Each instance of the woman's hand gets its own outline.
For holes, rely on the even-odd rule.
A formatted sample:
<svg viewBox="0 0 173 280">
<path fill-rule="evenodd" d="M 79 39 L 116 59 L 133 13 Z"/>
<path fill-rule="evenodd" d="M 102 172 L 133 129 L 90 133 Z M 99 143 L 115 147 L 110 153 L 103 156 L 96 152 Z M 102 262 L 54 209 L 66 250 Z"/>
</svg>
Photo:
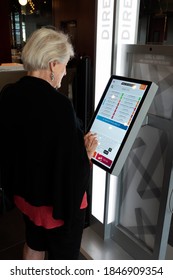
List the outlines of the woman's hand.
<svg viewBox="0 0 173 280">
<path fill-rule="evenodd" d="M 93 134 L 92 132 L 88 132 L 84 137 L 84 141 L 87 153 L 89 159 L 91 159 L 98 145 L 97 135 L 95 133 Z"/>
</svg>

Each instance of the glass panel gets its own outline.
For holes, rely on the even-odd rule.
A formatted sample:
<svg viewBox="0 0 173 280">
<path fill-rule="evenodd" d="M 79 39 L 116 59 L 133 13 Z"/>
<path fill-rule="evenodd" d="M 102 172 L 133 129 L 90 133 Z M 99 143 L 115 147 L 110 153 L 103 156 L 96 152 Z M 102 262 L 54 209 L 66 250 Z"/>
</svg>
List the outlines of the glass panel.
<svg viewBox="0 0 173 280">
<path fill-rule="evenodd" d="M 12 58 L 12 62 L 21 62 L 20 57 L 21 59 L 21 51 L 27 39 L 31 34 L 32 32 L 41 27 L 44 26 L 52 25 L 53 18 L 52 17 L 52 1 L 47 1 L 35 0 L 37 1 L 28 0 L 26 5 L 24 6 L 20 5 L 18 1 L 19 0 L 9 0 L 10 5 L 11 17 L 11 38 Z"/>
<path fill-rule="evenodd" d="M 172 83 L 173 79 L 173 57 L 166 54 L 166 50 L 164 55 L 156 54 L 152 50 L 151 54 L 144 53 L 138 54 L 131 54 L 131 70 L 130 77 L 142 78 L 146 80 L 150 80 L 155 82 L 158 84 L 159 88 L 150 108 L 149 113 L 162 117 L 169 119 L 171 119 L 172 115 L 173 101 L 173 93 L 172 95 L 173 87 Z M 163 54 L 163 49 L 162 52 Z"/>
<path fill-rule="evenodd" d="M 166 158 L 168 141 L 166 133 L 153 127 L 146 126 L 141 129 L 130 153 L 124 168 L 122 176 L 122 186 L 123 186 L 121 199 L 120 216 L 120 223 L 130 234 L 134 238 L 139 240 L 148 248 L 152 250 L 154 246 L 160 203 L 160 199 L 162 191 L 164 171 L 165 162 Z"/>
<path fill-rule="evenodd" d="M 171 0 L 142 0 L 144 1 L 140 1 L 140 15 L 139 19 L 138 38 L 138 44 L 155 44 L 153 43 L 160 44 L 166 44 L 168 45 L 173 44 L 173 39 L 172 35 L 173 29 L 173 1 Z"/>
</svg>

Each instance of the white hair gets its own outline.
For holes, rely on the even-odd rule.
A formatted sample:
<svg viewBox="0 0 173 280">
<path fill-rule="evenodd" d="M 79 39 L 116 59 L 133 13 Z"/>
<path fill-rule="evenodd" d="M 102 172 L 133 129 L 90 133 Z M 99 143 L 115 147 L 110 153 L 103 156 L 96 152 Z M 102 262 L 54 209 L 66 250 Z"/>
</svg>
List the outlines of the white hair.
<svg viewBox="0 0 173 280">
<path fill-rule="evenodd" d="M 31 71 L 43 69 L 48 69 L 49 65 L 50 62 L 55 61 L 66 64 L 69 60 L 74 54 L 73 48 L 70 42 L 69 41 L 69 37 L 65 34 L 59 31 L 58 31 L 48 28 L 43 27 L 43 28 L 37 30 L 31 35 L 23 49 L 21 58 L 24 66 L 24 70 Z"/>
</svg>

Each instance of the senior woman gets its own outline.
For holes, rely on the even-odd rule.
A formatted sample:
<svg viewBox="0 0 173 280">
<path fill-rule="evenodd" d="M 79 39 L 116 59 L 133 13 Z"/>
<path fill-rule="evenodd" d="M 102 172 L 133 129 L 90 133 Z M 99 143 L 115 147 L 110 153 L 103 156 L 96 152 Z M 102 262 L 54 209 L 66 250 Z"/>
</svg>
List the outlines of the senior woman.
<svg viewBox="0 0 173 280">
<path fill-rule="evenodd" d="M 1 93 L 0 105 L 1 155 L 1 165 L 3 172 L 3 182 L 7 190 L 13 197 L 16 205 L 23 215 L 26 230 L 26 241 L 23 252 L 23 259 L 44 259 L 46 250 L 48 254 L 48 259 L 78 259 L 79 252 L 84 223 L 85 209 L 87 205 L 86 191 L 90 174 L 90 159 L 98 143 L 96 136 L 89 133 L 84 136 L 81 130 L 72 105 L 68 98 L 56 91 L 61 85 L 61 81 L 66 72 L 66 66 L 69 60 L 73 55 L 73 49 L 67 35 L 49 28 L 41 28 L 33 33 L 27 42 L 22 52 L 22 59 L 27 75 L 15 83 L 5 87 Z"/>
</svg>

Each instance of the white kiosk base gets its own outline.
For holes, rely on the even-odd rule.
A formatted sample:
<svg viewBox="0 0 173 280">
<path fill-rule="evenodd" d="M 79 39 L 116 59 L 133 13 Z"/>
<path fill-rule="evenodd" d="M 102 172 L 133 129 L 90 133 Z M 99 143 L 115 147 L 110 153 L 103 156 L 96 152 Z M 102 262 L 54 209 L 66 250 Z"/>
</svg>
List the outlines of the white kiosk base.
<svg viewBox="0 0 173 280">
<path fill-rule="evenodd" d="M 110 239 L 106 240 L 104 240 L 94 231 L 89 227 L 84 230 L 84 231 L 80 250 L 82 255 L 88 260 L 133 260 L 133 258 L 126 252 L 116 243 Z M 165 260 L 172 260 L 173 258 L 173 248 L 169 244 L 167 247 L 167 251 L 166 255 Z"/>
<path fill-rule="evenodd" d="M 80 250 L 83 256 L 88 260 L 133 260 L 133 258 L 129 255 L 117 244 L 112 240 L 110 239 L 104 240 L 93 230 L 89 227 L 84 230 L 81 246 L 81 250 Z"/>
</svg>

